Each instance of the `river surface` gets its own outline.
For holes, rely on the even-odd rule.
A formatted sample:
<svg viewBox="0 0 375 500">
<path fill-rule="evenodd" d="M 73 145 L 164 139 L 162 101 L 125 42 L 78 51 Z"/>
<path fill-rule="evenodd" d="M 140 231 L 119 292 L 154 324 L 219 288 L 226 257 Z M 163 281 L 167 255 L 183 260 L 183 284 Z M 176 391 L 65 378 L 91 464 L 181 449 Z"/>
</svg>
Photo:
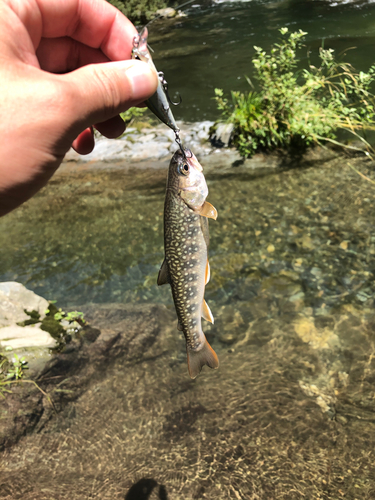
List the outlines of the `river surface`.
<svg viewBox="0 0 375 500">
<path fill-rule="evenodd" d="M 1 457 L 0 496 L 10 500 L 85 499 L 172 500 L 215 499 L 258 500 L 347 499 L 370 500 L 375 498 L 375 324 L 374 303 L 375 239 L 374 162 L 364 157 L 351 158 L 333 153 L 328 158 L 295 163 L 303 167 L 259 175 L 245 165 L 208 171 L 209 201 L 218 209 L 218 220 L 210 222 L 210 250 L 211 278 L 205 294 L 216 323 L 203 327 L 222 364 L 217 372 L 205 369 L 194 383 L 188 378 L 183 340 L 170 320 L 160 335 L 160 354 L 137 363 L 115 362 L 101 379 L 97 377 L 89 390 L 36 433 L 26 437 Z M 163 304 L 173 317 L 170 287 L 157 287 L 156 278 L 163 256 L 163 209 L 167 162 L 164 169 L 124 170 L 120 164 L 107 168 L 84 167 L 63 169 L 39 195 L 0 221 L 0 281 L 15 280 L 65 308 L 138 303 Z M 157 66 L 165 71 L 172 87 L 187 95 L 178 118 L 202 120 L 216 116 L 210 99 L 214 86 L 233 88 L 248 71 L 252 44 L 268 47 L 278 36 L 277 29 L 284 26 L 309 31 L 308 44 L 317 49 L 324 37 L 337 51 L 357 44 L 356 66 L 365 69 L 370 65 L 375 32 L 375 5 L 370 2 L 250 1 L 188 8 L 188 18 L 173 22 L 162 40 L 153 42 Z M 183 64 L 184 71 L 172 71 Z"/>
<path fill-rule="evenodd" d="M 254 45 L 267 49 L 281 37 L 279 29 L 285 27 L 291 32 L 301 30 L 306 31 L 305 47 L 300 50 L 301 67 L 307 68 L 309 60 L 314 64 L 318 63 L 317 53 L 321 46 L 334 49 L 336 54 L 353 64 L 358 70 L 367 71 L 374 61 L 375 33 L 375 2 L 368 0 L 354 2 L 342 0 L 335 1 L 319 0 L 250 0 L 252 1 L 234 2 L 206 3 L 197 1 L 185 7 L 188 17 L 161 25 L 156 22 L 149 25 L 150 43 L 154 51 L 153 57 L 157 68 L 165 73 L 172 97 L 178 91 L 183 99 L 180 107 L 174 109 L 177 119 L 196 121 L 206 119 L 216 119 L 218 115 L 213 97 L 215 88 L 222 88 L 226 91 L 235 90 L 248 91 L 249 87 L 245 75 L 253 79 L 253 69 L 251 60 L 255 53 Z"/>
</svg>

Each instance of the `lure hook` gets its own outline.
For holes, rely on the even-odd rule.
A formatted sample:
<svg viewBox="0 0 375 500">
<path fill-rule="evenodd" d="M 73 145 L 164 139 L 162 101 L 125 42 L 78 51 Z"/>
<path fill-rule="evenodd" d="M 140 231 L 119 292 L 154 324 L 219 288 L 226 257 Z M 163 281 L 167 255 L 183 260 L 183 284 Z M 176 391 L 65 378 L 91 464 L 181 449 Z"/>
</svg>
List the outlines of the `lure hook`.
<svg viewBox="0 0 375 500">
<path fill-rule="evenodd" d="M 180 137 L 179 132 L 175 132 L 175 141 L 178 145 L 182 154 L 183 157 L 186 161 L 187 159 L 187 158 L 184 147 L 183 146 Z"/>
<path fill-rule="evenodd" d="M 193 157 L 193 154 L 191 150 L 189 149 L 185 149 L 180 138 L 179 132 L 175 132 L 175 141 L 178 145 L 182 154 L 182 155 L 186 162 L 189 159 Z"/>
</svg>

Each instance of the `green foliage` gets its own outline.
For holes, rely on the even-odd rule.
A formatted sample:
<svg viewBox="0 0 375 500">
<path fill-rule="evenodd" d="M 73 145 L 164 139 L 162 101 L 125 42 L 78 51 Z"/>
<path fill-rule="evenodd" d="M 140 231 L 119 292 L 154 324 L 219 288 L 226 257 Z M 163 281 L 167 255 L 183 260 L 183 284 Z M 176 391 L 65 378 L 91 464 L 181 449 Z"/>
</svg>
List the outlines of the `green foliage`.
<svg viewBox="0 0 375 500">
<path fill-rule="evenodd" d="M 64 319 L 70 323 L 76 321 L 81 324 L 85 324 L 84 313 L 76 311 L 72 311 L 67 313 L 65 312 L 60 308 L 54 315 L 54 319 L 57 321 L 65 320 Z"/>
<path fill-rule="evenodd" d="M 71 339 L 70 335 L 60 323 L 64 320 L 72 324 L 77 323 L 82 326 L 85 325 L 84 313 L 77 311 L 66 312 L 55 306 L 55 301 L 50 301 L 48 309 L 45 312 L 45 316 L 42 320 L 40 314 L 36 311 L 24 311 L 31 318 L 17 324 L 21 326 L 26 326 L 41 322 L 40 328 L 50 333 L 58 342 L 58 350 L 64 347 Z M 10 360 L 8 353 L 14 350 L 10 346 L 5 348 L 6 353 L 0 353 L 0 396 L 5 397 L 5 393 L 12 393 L 11 387 L 13 384 L 24 383 L 33 384 L 48 400 L 54 409 L 53 402 L 47 393 L 42 390 L 34 380 L 25 379 L 25 370 L 28 369 L 27 362 L 24 356 L 20 357 L 15 352 Z"/>
<path fill-rule="evenodd" d="M 152 18 L 154 13 L 159 9 L 165 8 L 167 6 L 167 2 L 164 0 L 106 0 L 110 3 L 116 7 L 124 14 L 135 24 L 141 25 L 146 23 Z"/>
<path fill-rule="evenodd" d="M 369 147 L 366 141 L 357 135 L 357 131 L 374 128 L 374 98 L 370 88 L 375 79 L 375 65 L 371 66 L 368 73 L 361 72 L 357 73 L 349 63 L 335 61 L 333 49 L 319 48 L 320 67 L 311 66 L 299 73 L 296 68 L 298 61 L 296 54 L 306 33 L 301 30 L 290 34 L 272 47 L 269 54 L 260 47 L 254 47 L 256 53 L 252 60 L 260 91 L 253 90 L 246 94 L 236 91 L 231 91 L 231 103 L 224 95 L 222 89 L 215 89 L 215 99 L 225 121 L 234 125 L 233 142 L 243 156 L 250 156 L 260 149 L 272 149 L 278 147 L 305 146 L 325 140 L 335 142 L 337 129 L 346 129 L 359 137 Z M 283 27 L 280 31 L 283 36 L 287 35 L 288 29 Z M 248 83 L 253 87 L 249 78 Z"/>
<path fill-rule="evenodd" d="M 48 309 L 45 312 L 45 316 L 42 321 L 40 328 L 48 332 L 58 343 L 57 350 L 61 350 L 71 339 L 71 333 L 60 323 L 64 320 L 72 324 L 77 323 L 81 326 L 85 325 L 86 321 L 82 312 L 76 311 L 66 312 L 61 309 L 56 307 L 54 303 L 56 301 L 50 301 Z"/>
<path fill-rule="evenodd" d="M 20 357 L 16 354 L 13 355 L 13 359 L 10 360 L 4 353 L 0 353 L 0 394 L 3 398 L 5 393 L 11 393 L 10 386 L 12 383 L 21 381 L 23 379 L 25 370 L 28 369 L 27 362 L 24 356 Z M 12 349 L 6 348 L 7 352 Z"/>
<path fill-rule="evenodd" d="M 132 124 L 135 120 L 143 116 L 147 109 L 148 108 L 141 108 L 133 107 L 120 114 L 121 118 L 123 119 L 127 126 Z"/>
<path fill-rule="evenodd" d="M 7 379 L 11 379 L 18 380 L 22 379 L 24 375 L 24 370 L 28 368 L 27 366 L 27 362 L 24 356 L 20 357 L 16 354 L 14 354 L 14 357 L 8 369 L 6 376 Z"/>
</svg>

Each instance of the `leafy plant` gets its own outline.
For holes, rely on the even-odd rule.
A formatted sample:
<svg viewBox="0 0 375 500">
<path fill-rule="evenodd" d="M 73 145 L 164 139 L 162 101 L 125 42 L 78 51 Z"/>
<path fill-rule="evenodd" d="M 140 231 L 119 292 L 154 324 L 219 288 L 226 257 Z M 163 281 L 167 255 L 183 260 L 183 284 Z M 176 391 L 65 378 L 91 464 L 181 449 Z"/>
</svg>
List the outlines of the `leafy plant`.
<svg viewBox="0 0 375 500">
<path fill-rule="evenodd" d="M 41 388 L 34 380 L 24 379 L 24 372 L 27 368 L 27 362 L 24 357 L 20 357 L 15 353 L 12 362 L 4 353 L 0 353 L 0 394 L 4 399 L 6 394 L 12 394 L 11 386 L 25 383 L 34 385 L 47 399 L 56 414 L 57 412 L 54 403 L 48 394 L 44 391 Z M 10 347 L 10 349 L 6 348 L 6 350 L 12 350 Z"/>
<path fill-rule="evenodd" d="M 11 361 L 4 353 L 0 353 L 0 393 L 4 398 L 4 393 L 11 393 L 10 387 L 11 383 L 22 380 L 24 376 L 24 370 L 28 369 L 26 360 L 24 356 L 20 357 L 16 354 L 13 355 L 13 359 Z"/>
<path fill-rule="evenodd" d="M 152 17 L 156 10 L 164 8 L 167 6 L 167 2 L 164 0 L 106 0 L 110 3 L 116 7 L 131 20 L 134 24 L 144 24 L 148 22 Z"/>
<path fill-rule="evenodd" d="M 59 322 L 63 320 L 65 320 L 69 322 L 70 323 L 77 322 L 82 325 L 85 324 L 84 314 L 83 312 L 73 311 L 67 313 L 65 312 L 60 308 L 54 315 L 54 319 Z"/>
<path fill-rule="evenodd" d="M 62 321 L 65 320 L 74 326 L 75 322 L 82 326 L 86 324 L 86 321 L 82 312 L 76 311 L 64 312 L 61 308 L 57 308 L 54 301 L 49 301 L 49 307 L 45 312 L 45 316 L 42 321 L 40 328 L 50 333 L 50 334 L 58 343 L 56 348 L 59 352 L 71 339 L 72 328 L 67 328 L 63 326 Z M 73 330 L 78 331 L 74 327 Z"/>
<path fill-rule="evenodd" d="M 132 107 L 126 111 L 120 114 L 120 115 L 126 124 L 127 126 L 132 124 L 136 119 L 142 117 L 145 112 L 147 108 L 142 108 Z"/>
<path fill-rule="evenodd" d="M 27 362 L 24 356 L 20 357 L 16 354 L 14 354 L 14 357 L 6 375 L 6 378 L 10 379 L 19 380 L 23 378 L 24 374 L 24 370 L 28 368 L 27 366 Z"/>
<path fill-rule="evenodd" d="M 19 323 L 20 327 L 41 322 L 41 328 L 49 332 L 58 342 L 58 348 L 63 347 L 71 338 L 69 334 L 61 324 L 61 320 L 66 320 L 71 324 L 75 322 L 82 326 L 87 322 L 84 318 L 84 313 L 77 311 L 66 312 L 55 306 L 55 301 L 50 301 L 48 309 L 45 312 L 45 316 L 42 320 L 40 314 L 36 311 L 24 311 L 31 319 Z M 25 370 L 28 370 L 27 362 L 24 356 L 20 357 L 15 352 L 11 360 L 6 353 L 0 353 L 0 396 L 5 397 L 5 393 L 12 393 L 11 386 L 20 383 L 33 384 L 48 400 L 55 411 L 56 411 L 53 401 L 47 393 L 33 380 L 25 379 Z M 12 347 L 5 347 L 5 351 L 13 351 Z"/>
<path fill-rule="evenodd" d="M 255 54 L 252 61 L 260 90 L 255 91 L 252 83 L 248 78 L 248 83 L 253 89 L 246 94 L 236 91 L 231 91 L 231 100 L 225 97 L 222 89 L 215 89 L 215 99 L 223 120 L 234 125 L 234 129 L 232 141 L 243 156 L 250 156 L 260 149 L 272 149 L 277 147 L 306 146 L 323 141 L 335 142 L 337 129 L 347 129 L 359 138 L 371 149 L 364 137 L 358 135 L 358 131 L 375 128 L 374 97 L 370 90 L 375 78 L 375 65 L 371 66 L 368 73 L 361 72 L 357 73 L 349 63 L 340 62 L 335 59 L 333 50 L 321 47 L 319 53 L 320 67 L 311 66 L 303 71 L 297 72 L 297 51 L 302 45 L 303 38 L 307 33 L 300 30 L 291 34 L 272 47 L 269 53 L 259 47 L 254 46 Z M 279 30 L 284 37 L 288 32 L 288 28 Z"/>
</svg>

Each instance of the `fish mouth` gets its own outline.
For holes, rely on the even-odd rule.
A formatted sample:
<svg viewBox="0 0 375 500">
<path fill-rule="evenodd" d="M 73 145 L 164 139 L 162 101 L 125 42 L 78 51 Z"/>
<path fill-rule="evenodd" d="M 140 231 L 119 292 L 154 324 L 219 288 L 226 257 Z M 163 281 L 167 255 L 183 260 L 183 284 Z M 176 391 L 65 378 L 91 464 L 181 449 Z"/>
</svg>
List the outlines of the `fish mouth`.
<svg viewBox="0 0 375 500">
<path fill-rule="evenodd" d="M 189 164 L 199 172 L 203 172 L 203 168 L 202 167 L 194 155 L 192 158 L 189 158 Z"/>
</svg>

